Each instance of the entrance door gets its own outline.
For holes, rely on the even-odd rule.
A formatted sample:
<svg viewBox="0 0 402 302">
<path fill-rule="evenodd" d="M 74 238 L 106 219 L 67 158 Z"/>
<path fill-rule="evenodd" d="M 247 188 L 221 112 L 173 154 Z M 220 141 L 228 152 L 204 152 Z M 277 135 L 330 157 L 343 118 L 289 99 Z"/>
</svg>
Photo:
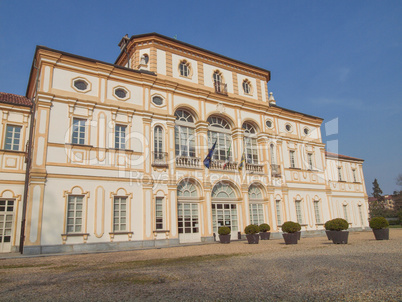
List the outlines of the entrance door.
<svg viewBox="0 0 402 302">
<path fill-rule="evenodd" d="M 0 200 L 0 252 L 11 252 L 12 234 L 13 228 L 12 230 L 13 222 L 14 204 L 14 200 Z"/>
<path fill-rule="evenodd" d="M 238 240 L 238 224 L 237 205 L 233 203 L 212 203 L 213 230 L 218 239 L 218 228 L 221 226 L 228 226 L 231 230 L 231 240 Z"/>
<path fill-rule="evenodd" d="M 201 240 L 200 232 L 199 227 L 199 212 L 198 207 L 199 207 L 198 203 L 178 203 L 178 225 L 179 241 L 180 243 L 193 242 L 200 242 Z"/>
</svg>

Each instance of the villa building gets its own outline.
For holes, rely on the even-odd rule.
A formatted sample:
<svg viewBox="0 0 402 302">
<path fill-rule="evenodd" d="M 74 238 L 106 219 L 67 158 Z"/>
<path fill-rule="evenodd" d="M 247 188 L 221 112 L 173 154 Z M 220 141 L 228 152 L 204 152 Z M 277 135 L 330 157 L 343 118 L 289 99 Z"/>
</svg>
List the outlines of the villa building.
<svg viewBox="0 0 402 302">
<path fill-rule="evenodd" d="M 321 118 L 287 109 L 277 105 L 272 93 L 268 93 L 269 71 L 155 33 L 123 37 L 119 44 L 121 52 L 114 64 L 107 63 L 40 46 L 36 50 L 25 98 L 1 93 L 0 157 L 0 252 L 18 251 L 22 231 L 24 253 L 31 254 L 84 251 L 119 250 L 141 247 L 177 245 L 181 243 L 213 241 L 219 226 L 230 226 L 233 240 L 239 238 L 248 224 L 269 223 L 273 237 L 280 235 L 282 223 L 289 220 L 298 221 L 302 226 L 302 232 L 322 232 L 325 221 L 338 217 L 346 218 L 351 228 L 360 229 L 368 226 L 368 206 L 361 159 L 326 152 L 321 137 Z M 214 151 L 208 169 L 203 162 L 213 147 Z M 30 111 L 35 115 L 30 137 Z M 29 155 L 29 136 L 33 144 Z M 24 199 L 24 185 L 28 195 Z M 26 174 L 26 161 L 30 167 Z"/>
</svg>

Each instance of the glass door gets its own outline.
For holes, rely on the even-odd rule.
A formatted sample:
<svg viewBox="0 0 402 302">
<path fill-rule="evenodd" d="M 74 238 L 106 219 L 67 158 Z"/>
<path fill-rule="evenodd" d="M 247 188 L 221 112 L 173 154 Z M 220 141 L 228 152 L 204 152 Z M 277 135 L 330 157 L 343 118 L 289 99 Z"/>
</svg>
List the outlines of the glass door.
<svg viewBox="0 0 402 302">
<path fill-rule="evenodd" d="M 198 211 L 199 203 L 178 203 L 178 227 L 179 239 L 180 243 L 191 242 L 200 242 L 201 240 L 200 232 L 199 227 L 199 209 Z"/>
<path fill-rule="evenodd" d="M 14 205 L 14 200 L 0 200 L 0 252 L 11 252 L 12 236 L 13 217 Z"/>
<path fill-rule="evenodd" d="M 237 205 L 232 203 L 212 203 L 213 232 L 216 234 L 218 240 L 218 228 L 222 226 L 228 226 L 231 230 L 231 240 L 235 240 L 238 239 L 238 224 Z"/>
</svg>

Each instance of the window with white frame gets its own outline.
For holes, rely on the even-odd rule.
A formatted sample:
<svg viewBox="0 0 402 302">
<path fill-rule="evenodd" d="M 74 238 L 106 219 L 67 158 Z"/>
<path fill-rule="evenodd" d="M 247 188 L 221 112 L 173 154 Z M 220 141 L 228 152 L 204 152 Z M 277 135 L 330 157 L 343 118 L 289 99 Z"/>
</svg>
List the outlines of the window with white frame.
<svg viewBox="0 0 402 302">
<path fill-rule="evenodd" d="M 319 205 L 319 201 L 315 200 L 317 201 L 314 201 L 314 208 L 316 223 L 319 224 L 321 223 L 321 218 Z"/>
<path fill-rule="evenodd" d="M 124 125 L 116 125 L 115 128 L 115 148 L 118 149 L 125 149 L 126 135 L 126 128 L 128 128 Z"/>
<path fill-rule="evenodd" d="M 343 181 L 342 176 L 342 167 L 338 167 L 338 181 Z"/>
<path fill-rule="evenodd" d="M 82 230 L 83 226 L 83 204 L 84 196 L 82 195 L 69 195 L 68 197 L 67 208 L 67 219 L 66 232 L 67 234 L 76 233 L 80 233 L 84 230 Z"/>
<path fill-rule="evenodd" d="M 344 219 L 349 222 L 348 213 L 348 208 L 346 204 L 343 205 Z"/>
<path fill-rule="evenodd" d="M 270 144 L 270 148 L 271 162 L 272 165 L 275 165 L 276 163 L 275 147 L 274 144 Z"/>
<path fill-rule="evenodd" d="M 190 75 L 190 65 L 186 60 L 182 60 L 179 65 L 179 67 L 180 75 L 184 77 L 189 77 Z"/>
<path fill-rule="evenodd" d="M 85 119 L 73 118 L 72 140 L 73 145 L 74 144 L 78 144 L 83 145 L 85 144 L 85 125 L 86 121 Z"/>
<path fill-rule="evenodd" d="M 176 118 L 175 125 L 175 152 L 176 156 L 196 157 L 195 148 L 195 129 L 194 119 L 192 115 L 185 110 L 178 109 L 175 114 Z"/>
<path fill-rule="evenodd" d="M 116 232 L 126 231 L 127 229 L 127 197 L 114 196 L 113 215 L 113 231 Z"/>
<path fill-rule="evenodd" d="M 155 217 L 156 227 L 155 225 L 156 230 L 163 230 L 164 228 L 164 213 L 163 206 L 164 198 L 162 197 L 156 197 L 155 204 Z"/>
<path fill-rule="evenodd" d="M 227 160 L 232 161 L 231 134 L 231 130 L 228 122 L 220 117 L 212 116 L 207 119 L 208 124 L 209 122 L 208 139 L 208 146 L 210 150 L 216 141 L 215 152 L 214 150 L 213 160 L 220 161 L 225 161 Z"/>
<path fill-rule="evenodd" d="M 250 223 L 258 225 L 264 223 L 263 204 L 261 203 L 257 203 L 263 201 L 262 191 L 259 187 L 255 185 L 251 185 L 248 192 L 249 197 L 250 201 L 249 205 Z"/>
<path fill-rule="evenodd" d="M 307 154 L 308 164 L 308 168 L 309 170 L 313 170 L 313 157 L 311 153 L 309 153 Z"/>
<path fill-rule="evenodd" d="M 356 169 L 352 169 L 353 179 L 355 183 L 357 182 L 357 178 Z"/>
<path fill-rule="evenodd" d="M 258 151 L 257 147 L 256 130 L 254 126 L 252 124 L 245 122 L 242 127 L 244 130 L 244 134 L 245 154 L 246 162 L 249 163 L 254 164 L 258 164 Z"/>
<path fill-rule="evenodd" d="M 244 79 L 242 86 L 243 86 L 243 90 L 245 94 L 251 94 L 251 85 L 250 81 L 246 79 L 245 81 Z"/>
<path fill-rule="evenodd" d="M 8 125 L 6 127 L 6 131 L 4 149 L 7 150 L 19 151 L 20 142 L 21 136 L 21 132 L 22 126 Z"/>
<path fill-rule="evenodd" d="M 276 200 L 276 211 L 277 223 L 278 225 L 282 225 L 282 221 L 281 208 L 281 202 L 280 200 Z"/>
<path fill-rule="evenodd" d="M 165 155 L 163 151 L 163 128 L 160 126 L 156 126 L 154 129 L 154 160 L 160 160 L 164 161 L 165 159 Z"/>
<path fill-rule="evenodd" d="M 301 202 L 300 200 L 296 200 L 295 203 L 296 213 L 297 221 L 299 224 L 303 224 L 303 218 Z"/>
<path fill-rule="evenodd" d="M 291 168 L 295 168 L 296 167 L 295 160 L 295 152 L 294 150 L 290 150 L 289 152 L 290 160 L 290 166 Z"/>
</svg>

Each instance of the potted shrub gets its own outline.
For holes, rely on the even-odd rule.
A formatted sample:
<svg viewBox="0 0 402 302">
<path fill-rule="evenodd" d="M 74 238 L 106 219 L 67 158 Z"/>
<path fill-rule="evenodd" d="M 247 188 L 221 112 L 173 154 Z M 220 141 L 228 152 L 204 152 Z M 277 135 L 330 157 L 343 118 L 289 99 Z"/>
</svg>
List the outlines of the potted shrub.
<svg viewBox="0 0 402 302">
<path fill-rule="evenodd" d="M 221 243 L 230 243 L 231 235 L 231 229 L 229 227 L 223 226 L 221 228 L 220 226 L 218 230 L 219 238 Z"/>
<path fill-rule="evenodd" d="M 258 244 L 259 242 L 259 226 L 257 225 L 251 224 L 247 226 L 246 225 L 245 231 L 247 239 L 249 244 Z"/>
<path fill-rule="evenodd" d="M 347 230 L 349 226 L 348 222 L 344 219 L 340 218 L 336 218 L 328 222 L 327 226 L 330 233 L 330 237 L 332 240 L 334 244 L 347 244 L 348 242 L 348 236 L 349 232 L 345 230 Z"/>
<path fill-rule="evenodd" d="M 297 244 L 298 242 L 298 233 L 296 232 L 300 231 L 301 227 L 300 224 L 297 223 L 292 221 L 288 221 L 282 224 L 282 231 L 284 232 L 282 235 L 286 244 Z"/>
<path fill-rule="evenodd" d="M 331 231 L 329 230 L 329 226 L 332 220 L 329 220 L 325 223 L 324 228 L 325 226 L 325 230 L 328 240 L 332 240 L 331 235 Z"/>
<path fill-rule="evenodd" d="M 270 226 L 268 224 L 264 223 L 259 225 L 260 235 L 260 239 L 263 240 L 269 240 L 270 238 Z"/>
<path fill-rule="evenodd" d="M 370 220 L 369 225 L 372 229 L 376 240 L 389 240 L 389 230 L 388 225 L 389 227 L 389 222 L 383 217 L 375 217 Z"/>
</svg>

